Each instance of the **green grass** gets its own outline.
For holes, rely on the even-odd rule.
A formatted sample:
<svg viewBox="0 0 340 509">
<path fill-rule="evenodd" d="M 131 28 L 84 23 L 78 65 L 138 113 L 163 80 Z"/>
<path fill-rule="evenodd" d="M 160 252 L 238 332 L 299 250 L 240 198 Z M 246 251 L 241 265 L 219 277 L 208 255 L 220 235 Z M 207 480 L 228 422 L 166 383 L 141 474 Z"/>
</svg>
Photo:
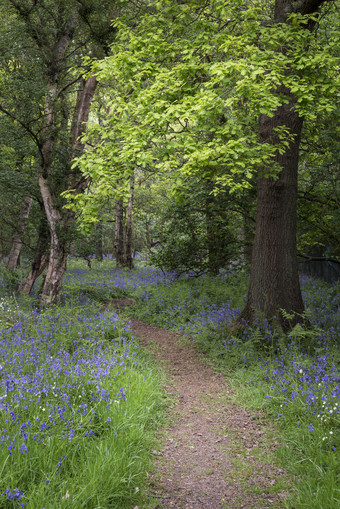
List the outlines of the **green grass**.
<svg viewBox="0 0 340 509">
<path fill-rule="evenodd" d="M 59 508 L 118 509 L 130 509 L 135 506 L 145 507 L 148 473 L 153 467 L 152 451 L 157 442 L 155 437 L 158 427 L 164 420 L 168 401 L 162 387 L 163 373 L 133 338 L 123 318 L 117 318 L 115 312 L 103 310 L 103 304 L 97 294 L 91 302 L 81 305 L 71 296 L 65 305 L 53 306 L 43 312 L 34 311 L 34 300 L 6 297 L 4 292 L 0 302 L 0 368 L 1 372 L 0 407 L 0 508 L 55 509 Z"/>
</svg>

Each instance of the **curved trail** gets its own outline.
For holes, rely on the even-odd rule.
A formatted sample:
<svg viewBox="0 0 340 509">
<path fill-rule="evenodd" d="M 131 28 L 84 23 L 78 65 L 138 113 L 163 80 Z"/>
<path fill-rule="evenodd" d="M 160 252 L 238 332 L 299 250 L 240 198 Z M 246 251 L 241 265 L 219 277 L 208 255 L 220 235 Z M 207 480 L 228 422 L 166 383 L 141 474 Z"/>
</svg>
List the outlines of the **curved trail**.
<svg viewBox="0 0 340 509">
<path fill-rule="evenodd" d="M 242 509 L 283 508 L 285 478 L 284 472 L 265 460 L 276 443 L 269 425 L 263 421 L 260 414 L 246 411 L 237 405 L 225 379 L 202 360 L 190 341 L 181 339 L 181 336 L 131 318 L 132 329 L 143 346 L 154 351 L 156 360 L 161 362 L 165 370 L 170 376 L 170 384 L 166 389 L 174 395 L 175 404 L 172 410 L 174 416 L 169 427 L 162 432 L 163 446 L 161 451 L 155 455 L 156 461 L 155 471 L 150 478 L 150 506 L 159 509 Z M 158 501 L 152 506 L 153 499 Z"/>
</svg>

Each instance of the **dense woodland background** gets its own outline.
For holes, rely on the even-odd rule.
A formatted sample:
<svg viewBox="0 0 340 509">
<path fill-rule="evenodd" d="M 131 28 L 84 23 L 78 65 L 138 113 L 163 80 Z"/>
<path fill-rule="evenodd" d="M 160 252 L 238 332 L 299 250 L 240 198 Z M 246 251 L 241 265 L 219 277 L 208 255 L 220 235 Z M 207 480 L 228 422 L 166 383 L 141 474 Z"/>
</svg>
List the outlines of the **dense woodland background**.
<svg viewBox="0 0 340 509">
<path fill-rule="evenodd" d="M 149 258 L 156 266 L 181 273 L 214 274 L 233 265 L 250 267 L 248 299 L 239 321 L 253 321 L 260 312 L 270 318 L 277 315 L 283 330 L 303 320 L 304 307 L 298 280 L 298 268 L 321 261 L 331 281 L 339 276 L 339 9 L 337 1 L 214 1 L 192 0 L 175 2 L 94 0 L 2 0 L 0 38 L 0 137 L 1 221 L 0 256 L 15 281 L 18 264 L 27 267 L 27 275 L 17 283 L 17 290 L 29 294 L 37 278 L 44 273 L 40 296 L 42 306 L 59 300 L 68 255 L 101 260 L 113 255 L 118 266 L 132 268 L 136 257 Z M 280 309 L 295 316 L 288 324 Z"/>
</svg>

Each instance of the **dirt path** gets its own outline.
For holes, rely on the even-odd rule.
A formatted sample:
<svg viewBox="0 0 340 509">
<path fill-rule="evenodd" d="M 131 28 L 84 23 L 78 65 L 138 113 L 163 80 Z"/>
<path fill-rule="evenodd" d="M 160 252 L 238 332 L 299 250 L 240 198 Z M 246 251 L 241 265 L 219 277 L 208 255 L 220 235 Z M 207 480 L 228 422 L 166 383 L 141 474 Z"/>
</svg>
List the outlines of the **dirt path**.
<svg viewBox="0 0 340 509">
<path fill-rule="evenodd" d="M 283 471 L 270 464 L 269 456 L 275 444 L 275 438 L 269 424 L 263 421 L 260 414 L 246 411 L 237 405 L 225 379 L 202 360 L 189 340 L 182 340 L 180 336 L 139 321 L 132 318 L 132 329 L 144 347 L 154 350 L 156 359 L 160 361 L 170 377 L 170 385 L 166 388 L 175 396 L 175 404 L 172 410 L 174 416 L 169 427 L 163 431 L 164 444 L 160 452 L 155 451 L 156 467 L 150 481 L 150 499 L 158 499 L 157 509 L 177 508 L 182 509 L 245 509 L 279 508 L 283 506 L 285 479 Z"/>
</svg>

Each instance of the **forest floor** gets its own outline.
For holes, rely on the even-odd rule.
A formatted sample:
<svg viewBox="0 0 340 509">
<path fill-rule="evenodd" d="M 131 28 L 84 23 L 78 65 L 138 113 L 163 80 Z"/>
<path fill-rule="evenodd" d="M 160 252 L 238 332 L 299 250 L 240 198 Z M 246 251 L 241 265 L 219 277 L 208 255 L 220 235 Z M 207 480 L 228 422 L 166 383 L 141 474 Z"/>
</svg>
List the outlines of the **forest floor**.
<svg viewBox="0 0 340 509">
<path fill-rule="evenodd" d="M 213 369 L 198 351 L 190 339 L 131 318 L 132 329 L 144 348 L 152 352 L 156 362 L 160 363 L 168 376 L 166 389 L 173 399 L 167 427 L 160 432 L 159 450 L 153 452 L 155 456 L 155 469 L 150 475 L 150 491 L 147 506 L 157 509 L 241 509 L 283 508 L 289 481 L 283 470 L 276 466 L 273 459 L 273 451 L 279 445 L 272 425 L 258 412 L 248 411 L 237 404 L 236 397 L 223 375 Z"/>
</svg>

